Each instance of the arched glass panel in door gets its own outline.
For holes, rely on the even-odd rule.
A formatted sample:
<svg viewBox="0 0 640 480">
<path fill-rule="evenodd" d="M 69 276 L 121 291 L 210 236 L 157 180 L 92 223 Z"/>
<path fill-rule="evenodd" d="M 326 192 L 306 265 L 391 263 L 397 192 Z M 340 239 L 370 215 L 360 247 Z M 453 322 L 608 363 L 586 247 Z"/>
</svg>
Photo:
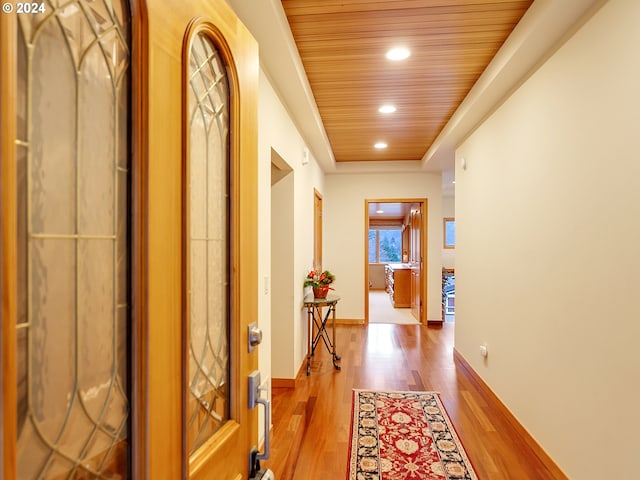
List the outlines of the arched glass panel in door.
<svg viewBox="0 0 640 480">
<path fill-rule="evenodd" d="M 130 61 L 129 10 L 125 0 L 46 0 L 41 14 L 17 15 L 18 27 L 17 171 L 18 199 L 18 400 L 17 479 L 73 478 L 129 478 L 129 327 L 130 323 L 129 194 L 129 65 Z"/>
<path fill-rule="evenodd" d="M 210 38 L 201 31 L 193 36 L 189 53 L 187 77 L 188 100 L 187 104 L 188 140 L 187 177 L 189 183 L 186 196 L 188 204 L 187 248 L 188 276 L 187 312 L 188 316 L 187 359 L 188 363 L 187 422 L 188 453 L 193 453 L 229 419 L 230 387 L 230 317 L 229 220 L 230 216 L 229 179 L 230 96 L 226 68 L 220 53 Z"/>
</svg>

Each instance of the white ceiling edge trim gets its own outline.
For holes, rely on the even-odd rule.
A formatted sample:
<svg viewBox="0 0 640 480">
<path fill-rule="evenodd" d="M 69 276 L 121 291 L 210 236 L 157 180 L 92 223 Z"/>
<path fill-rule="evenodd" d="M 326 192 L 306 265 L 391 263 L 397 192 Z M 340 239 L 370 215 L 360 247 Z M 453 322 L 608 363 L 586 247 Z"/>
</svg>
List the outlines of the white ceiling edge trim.
<svg viewBox="0 0 640 480">
<path fill-rule="evenodd" d="M 303 138 L 322 170 L 326 172 L 335 170 L 336 166 L 335 158 L 301 60 L 280 0 L 225 0 L 259 43 L 260 63 L 286 109 L 292 117 Z"/>
<path fill-rule="evenodd" d="M 368 161 L 346 162 L 339 162 L 332 171 L 325 173 L 332 174 L 354 174 L 377 173 L 425 173 L 422 168 L 420 159 L 412 161 Z"/>
<path fill-rule="evenodd" d="M 467 137 L 489 116 L 552 54 L 608 0 L 573 0 L 569 2 L 549 0 L 535 0 L 532 5 L 480 77 L 422 159 L 422 169 L 429 171 L 454 169 L 455 149 Z"/>
</svg>

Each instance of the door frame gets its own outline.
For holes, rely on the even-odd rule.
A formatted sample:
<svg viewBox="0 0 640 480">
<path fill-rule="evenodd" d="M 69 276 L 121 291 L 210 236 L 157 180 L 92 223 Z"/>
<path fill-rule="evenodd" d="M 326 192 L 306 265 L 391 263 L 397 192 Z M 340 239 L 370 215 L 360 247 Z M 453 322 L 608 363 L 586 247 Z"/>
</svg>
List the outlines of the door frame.
<svg viewBox="0 0 640 480">
<path fill-rule="evenodd" d="M 7 479 L 16 478 L 17 398 L 16 328 L 17 304 L 17 221 L 16 150 L 14 142 L 16 135 L 16 95 L 17 81 L 16 24 L 14 15 L 2 14 L 0 18 L 0 55 L 3 60 L 0 64 L 0 120 L 3 127 L 0 131 L 0 192 L 2 220 L 0 224 L 0 323 L 0 366 L 2 370 L 2 396 L 0 400 L 0 408 L 2 415 L 0 422 L 1 438 L 0 460 L 2 464 L 1 477 Z"/>
<path fill-rule="evenodd" d="M 422 260 L 420 263 L 420 273 L 421 311 L 419 323 L 426 326 L 427 324 L 427 291 L 428 279 L 426 273 L 429 260 L 427 248 L 428 244 L 427 232 L 428 232 L 428 198 L 388 198 L 382 199 L 379 198 L 375 199 L 364 199 L 364 284 L 365 324 L 369 324 L 369 258 L 368 235 L 370 226 L 369 211 L 369 205 L 372 203 L 412 203 L 419 204 L 422 214 L 422 220 L 420 230 L 420 244 L 422 256 Z"/>
<path fill-rule="evenodd" d="M 148 282 L 148 232 L 149 214 L 148 195 L 149 125 L 146 107 L 149 102 L 148 87 L 149 70 L 148 49 L 148 17 L 146 0 L 129 0 L 130 15 L 131 55 L 130 142 L 131 160 L 131 207 L 132 211 L 130 228 L 131 236 L 130 254 L 132 308 L 130 336 L 131 354 L 131 413 L 131 472 L 134 478 L 148 478 L 149 460 L 148 404 L 150 400 L 148 394 L 148 340 L 149 324 L 147 286 Z"/>
<path fill-rule="evenodd" d="M 323 254 L 322 250 L 323 244 L 323 198 L 320 192 L 314 187 L 314 251 L 313 268 L 317 271 L 321 270 L 323 261 Z"/>
</svg>

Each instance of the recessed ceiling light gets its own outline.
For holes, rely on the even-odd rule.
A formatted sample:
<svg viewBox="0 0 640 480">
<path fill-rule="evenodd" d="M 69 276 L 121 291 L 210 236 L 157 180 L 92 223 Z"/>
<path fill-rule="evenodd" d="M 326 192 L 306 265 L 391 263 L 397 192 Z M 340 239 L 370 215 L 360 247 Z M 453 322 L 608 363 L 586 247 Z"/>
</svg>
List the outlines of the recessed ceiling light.
<svg viewBox="0 0 640 480">
<path fill-rule="evenodd" d="M 379 149 L 383 149 L 387 148 L 388 145 L 386 143 L 382 142 L 379 142 L 374 145 L 374 148 Z"/>
<path fill-rule="evenodd" d="M 376 213 L 378 214 L 382 214 L 385 212 L 382 210 L 376 210 Z"/>
<path fill-rule="evenodd" d="M 386 57 L 390 60 L 396 61 L 403 60 L 409 57 L 410 56 L 410 52 L 408 49 L 401 47 L 397 48 L 394 48 L 388 51 L 386 55 Z"/>
<path fill-rule="evenodd" d="M 383 105 L 377 110 L 381 113 L 393 113 L 397 110 L 395 106 L 391 105 Z"/>
</svg>

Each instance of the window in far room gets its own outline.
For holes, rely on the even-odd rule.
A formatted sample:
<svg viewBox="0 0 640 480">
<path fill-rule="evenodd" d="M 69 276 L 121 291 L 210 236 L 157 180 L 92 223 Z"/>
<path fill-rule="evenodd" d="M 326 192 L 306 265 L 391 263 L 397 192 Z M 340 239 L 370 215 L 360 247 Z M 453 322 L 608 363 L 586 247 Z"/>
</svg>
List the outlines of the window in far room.
<svg viewBox="0 0 640 480">
<path fill-rule="evenodd" d="M 444 221 L 443 230 L 444 235 L 443 242 L 444 243 L 443 247 L 446 249 L 451 249 L 455 248 L 455 219 L 452 217 L 446 217 L 442 220 Z"/>
<path fill-rule="evenodd" d="M 402 232 L 400 227 L 377 227 L 369 229 L 369 234 L 368 238 L 369 244 L 369 263 L 394 263 L 401 262 L 402 254 Z"/>
</svg>

